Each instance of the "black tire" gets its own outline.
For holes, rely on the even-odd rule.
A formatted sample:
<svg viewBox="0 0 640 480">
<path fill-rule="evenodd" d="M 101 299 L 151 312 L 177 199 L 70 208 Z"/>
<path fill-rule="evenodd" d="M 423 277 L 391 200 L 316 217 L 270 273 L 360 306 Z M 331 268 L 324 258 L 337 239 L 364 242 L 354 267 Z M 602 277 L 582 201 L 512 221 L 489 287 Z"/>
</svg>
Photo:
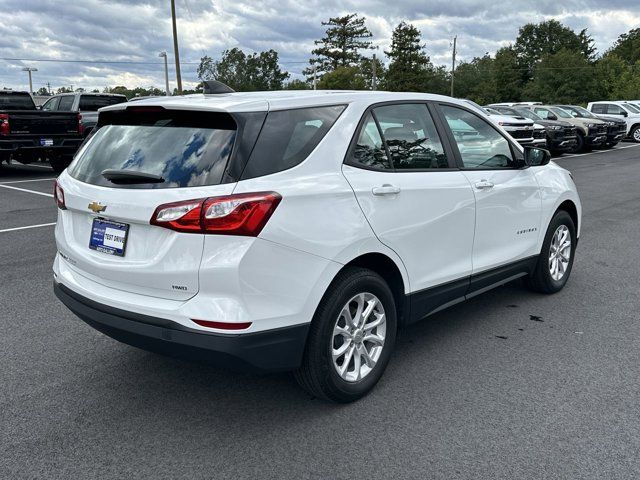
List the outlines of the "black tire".
<svg viewBox="0 0 640 480">
<path fill-rule="evenodd" d="M 573 153 L 579 153 L 585 150 L 585 142 L 584 135 L 580 132 L 578 132 L 576 136 L 576 144 L 571 151 Z"/>
<path fill-rule="evenodd" d="M 535 270 L 528 278 L 528 285 L 533 290 L 542 293 L 550 294 L 559 292 L 566 284 L 570 275 L 575 256 L 576 242 L 576 232 L 575 225 L 571 217 L 566 211 L 560 210 L 555 214 L 550 223 L 545 236 L 541 251 Z M 568 228 L 571 241 L 570 254 L 568 265 L 562 277 L 557 280 L 552 277 L 550 269 L 549 262 L 552 240 L 556 231 L 562 224 Z"/>
<path fill-rule="evenodd" d="M 629 137 L 636 143 L 640 143 L 640 125 L 635 125 L 630 132 Z"/>
<path fill-rule="evenodd" d="M 71 162 L 71 158 L 63 156 L 58 156 L 49 158 L 49 163 L 54 172 L 59 174 L 63 172 Z"/>
<path fill-rule="evenodd" d="M 314 397 L 333 402 L 346 403 L 360 399 L 374 387 L 382 375 L 389 361 L 395 342 L 397 327 L 397 318 L 395 302 L 391 289 L 381 276 L 370 270 L 358 267 L 347 267 L 337 275 L 320 302 L 311 324 L 302 364 L 294 374 L 299 385 Z M 331 354 L 334 327 L 344 306 L 356 295 L 365 292 L 375 295 L 383 306 L 386 320 L 386 330 L 384 344 L 377 362 L 364 378 L 350 382 L 340 377 L 334 366 Z"/>
</svg>

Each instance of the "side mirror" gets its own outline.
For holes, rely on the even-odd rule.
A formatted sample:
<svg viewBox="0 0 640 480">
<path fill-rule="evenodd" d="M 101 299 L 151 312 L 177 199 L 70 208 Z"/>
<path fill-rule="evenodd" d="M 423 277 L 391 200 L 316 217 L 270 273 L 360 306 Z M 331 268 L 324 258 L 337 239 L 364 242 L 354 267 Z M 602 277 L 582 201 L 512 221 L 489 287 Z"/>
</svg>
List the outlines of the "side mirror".
<svg viewBox="0 0 640 480">
<path fill-rule="evenodd" d="M 549 113 L 547 117 L 548 120 L 558 120 L 558 118 L 555 114 L 551 113 Z"/>
<path fill-rule="evenodd" d="M 624 111 L 622 113 L 623 118 L 624 117 L 628 117 L 628 112 Z"/>
<path fill-rule="evenodd" d="M 548 150 L 536 147 L 526 146 L 524 150 L 524 160 L 526 165 L 531 166 L 539 166 L 546 165 L 550 162 L 551 158 L 551 154 Z"/>
</svg>

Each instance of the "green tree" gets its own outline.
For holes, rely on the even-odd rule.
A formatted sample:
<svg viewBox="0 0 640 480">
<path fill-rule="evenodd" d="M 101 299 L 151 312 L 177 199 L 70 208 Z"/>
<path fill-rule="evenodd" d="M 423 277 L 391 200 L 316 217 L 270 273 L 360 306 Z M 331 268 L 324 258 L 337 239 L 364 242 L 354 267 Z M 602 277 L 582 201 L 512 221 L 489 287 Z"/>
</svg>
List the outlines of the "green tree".
<svg viewBox="0 0 640 480">
<path fill-rule="evenodd" d="M 597 96 L 598 88 L 598 80 L 593 73 L 594 66 L 582 55 L 576 55 L 576 52 L 568 49 L 562 49 L 555 53 L 545 55 L 536 66 L 534 72 L 534 79 L 527 86 L 524 91 L 524 95 L 547 103 L 578 103 L 585 104 Z"/>
<path fill-rule="evenodd" d="M 496 53 L 493 65 L 493 74 L 495 78 L 495 85 L 497 101 L 523 101 L 522 92 L 526 82 L 523 70 L 519 68 L 519 64 L 517 54 L 512 46 L 500 48 Z"/>
<path fill-rule="evenodd" d="M 58 94 L 65 93 L 73 93 L 73 91 L 71 88 L 67 87 L 61 87 L 56 90 L 57 95 Z"/>
<path fill-rule="evenodd" d="M 289 90 L 307 90 L 310 88 L 309 87 L 308 83 L 302 80 L 298 79 L 294 79 L 284 84 L 284 89 Z"/>
<path fill-rule="evenodd" d="M 433 68 L 430 59 L 424 50 L 426 46 L 421 43 L 421 33 L 416 27 L 403 21 L 394 30 L 392 34 L 390 50 L 385 52 L 390 62 L 386 78 L 385 89 L 393 91 L 412 91 L 416 92 L 423 91 L 425 86 L 425 77 L 428 70 Z"/>
<path fill-rule="evenodd" d="M 616 100 L 624 97 L 625 84 L 629 81 L 627 73 L 630 69 L 629 65 L 621 58 L 617 55 L 613 53 L 608 53 L 597 61 L 595 68 L 595 74 L 599 88 L 597 98 Z"/>
<path fill-rule="evenodd" d="M 284 81 L 289 78 L 289 74 L 280 70 L 278 53 L 274 50 L 263 51 L 259 53 L 245 54 L 240 48 L 233 48 L 224 52 L 220 61 L 214 61 L 208 56 L 202 57 L 197 72 L 199 80 L 217 80 L 229 86 L 237 91 L 250 91 L 279 90 L 283 88 Z"/>
<path fill-rule="evenodd" d="M 536 24 L 529 23 L 520 28 L 518 36 L 513 47 L 519 60 L 520 66 L 528 70 L 529 74 L 532 74 L 536 64 L 544 58 L 564 50 L 580 53 L 588 61 L 593 61 L 595 57 L 595 48 L 591 37 L 584 29 L 577 34 L 570 28 L 565 26 L 558 21 L 553 19 Z"/>
<path fill-rule="evenodd" d="M 359 67 L 355 66 L 343 66 L 323 75 L 317 85 L 317 89 L 336 90 L 362 90 L 366 89 L 366 84 Z"/>
<path fill-rule="evenodd" d="M 341 67 L 353 67 L 360 64 L 363 57 L 361 51 L 373 48 L 370 39 L 372 34 L 365 24 L 365 18 L 359 16 L 356 12 L 340 17 L 333 17 L 321 24 L 328 27 L 323 38 L 314 42 L 318 47 L 311 51 L 313 56 L 310 60 L 311 67 L 305 69 L 303 73 L 307 76 L 309 81 L 313 79 L 314 67 L 316 76 L 318 78 Z"/>
<path fill-rule="evenodd" d="M 37 90 L 36 95 L 41 96 L 46 96 L 51 95 L 46 87 L 42 87 Z"/>
<path fill-rule="evenodd" d="M 459 64 L 456 70 L 454 80 L 455 96 L 462 98 L 467 98 L 481 105 L 494 102 L 498 100 L 494 70 L 495 59 L 494 61 L 487 52 L 483 57 L 475 57 L 469 62 L 463 62 Z"/>
<path fill-rule="evenodd" d="M 620 35 L 610 50 L 604 55 L 615 55 L 630 64 L 633 64 L 640 60 L 640 28 L 630 30 L 629 32 Z"/>
</svg>

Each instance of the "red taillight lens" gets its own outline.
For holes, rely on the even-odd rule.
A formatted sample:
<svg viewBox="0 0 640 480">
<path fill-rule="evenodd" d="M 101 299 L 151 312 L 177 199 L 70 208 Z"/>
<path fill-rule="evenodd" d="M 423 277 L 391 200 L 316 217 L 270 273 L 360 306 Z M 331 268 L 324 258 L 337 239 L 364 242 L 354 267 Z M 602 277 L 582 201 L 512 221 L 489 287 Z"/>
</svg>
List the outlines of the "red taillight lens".
<svg viewBox="0 0 640 480">
<path fill-rule="evenodd" d="M 209 328 L 214 328 L 226 330 L 240 330 L 247 329 L 253 322 L 244 322 L 236 323 L 222 322 L 192 319 L 193 322 L 201 326 Z"/>
<path fill-rule="evenodd" d="M 78 132 L 80 135 L 84 134 L 84 126 L 82 122 L 82 115 L 80 114 L 77 115 L 78 123 Z"/>
<path fill-rule="evenodd" d="M 0 114 L 0 135 L 9 135 L 10 131 L 9 116 L 8 114 Z"/>
<path fill-rule="evenodd" d="M 280 202 L 282 198 L 277 192 L 256 192 L 191 200 L 161 205 L 155 211 L 150 221 L 151 224 L 182 232 L 191 233 L 219 234 L 249 236 L 257 236 L 264 227 Z"/>
<path fill-rule="evenodd" d="M 54 200 L 58 208 L 62 210 L 66 209 L 64 194 L 64 192 L 62 188 L 58 183 L 56 180 L 54 183 L 54 190 L 53 194 L 54 196 Z"/>
</svg>

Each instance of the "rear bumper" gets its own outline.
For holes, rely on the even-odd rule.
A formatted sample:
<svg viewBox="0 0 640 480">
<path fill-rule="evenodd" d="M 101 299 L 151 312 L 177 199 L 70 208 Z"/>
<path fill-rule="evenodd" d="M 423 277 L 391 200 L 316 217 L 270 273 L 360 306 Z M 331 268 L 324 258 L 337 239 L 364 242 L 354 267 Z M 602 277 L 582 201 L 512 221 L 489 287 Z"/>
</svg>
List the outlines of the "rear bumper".
<svg viewBox="0 0 640 480">
<path fill-rule="evenodd" d="M 63 138 L 59 138 L 43 135 L 45 136 L 25 136 L 18 138 L 0 139 L 0 153 L 9 154 L 27 155 L 60 154 L 74 154 L 84 139 L 80 136 L 76 136 Z M 41 138 L 51 139 L 53 144 L 47 146 L 41 145 Z"/>
<path fill-rule="evenodd" d="M 237 371 L 262 373 L 293 370 L 300 366 L 304 350 L 309 324 L 305 324 L 252 333 L 236 334 L 219 334 L 190 329 L 172 321 L 122 310 L 96 302 L 80 295 L 58 282 L 54 282 L 54 293 L 78 317 L 97 330 L 121 342 L 143 349 L 188 360 L 210 364 Z"/>
</svg>

